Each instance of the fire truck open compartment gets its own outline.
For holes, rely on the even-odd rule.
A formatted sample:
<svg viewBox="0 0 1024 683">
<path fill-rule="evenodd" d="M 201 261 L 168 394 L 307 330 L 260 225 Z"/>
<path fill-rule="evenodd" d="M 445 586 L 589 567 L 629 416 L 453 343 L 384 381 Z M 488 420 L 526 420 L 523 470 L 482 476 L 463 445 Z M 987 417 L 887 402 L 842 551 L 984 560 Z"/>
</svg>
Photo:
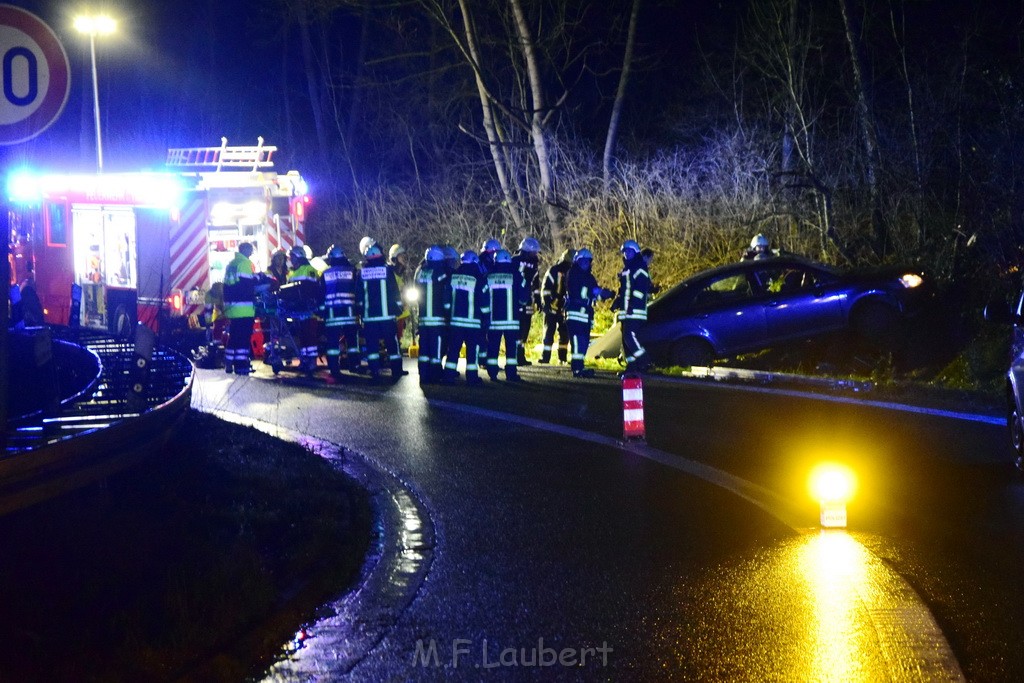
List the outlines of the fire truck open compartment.
<svg viewBox="0 0 1024 683">
<path fill-rule="evenodd" d="M 168 172 L 115 173 L 84 175 L 54 175 L 12 174 L 7 190 L 11 203 L 12 282 L 22 283 L 31 273 L 48 322 L 67 325 L 72 314 L 77 314 L 82 326 L 128 337 L 138 321 L 161 333 L 200 328 L 204 310 L 215 301 L 216 287 L 242 241 L 254 244 L 253 262 L 258 271 L 267 270 L 272 252 L 304 243 L 305 204 L 308 200 L 306 183 L 295 170 L 282 175 L 270 170 L 273 148 L 261 144 L 254 147 L 222 147 L 168 150 Z M 79 309 L 72 311 L 71 285 L 82 287 Z"/>
</svg>

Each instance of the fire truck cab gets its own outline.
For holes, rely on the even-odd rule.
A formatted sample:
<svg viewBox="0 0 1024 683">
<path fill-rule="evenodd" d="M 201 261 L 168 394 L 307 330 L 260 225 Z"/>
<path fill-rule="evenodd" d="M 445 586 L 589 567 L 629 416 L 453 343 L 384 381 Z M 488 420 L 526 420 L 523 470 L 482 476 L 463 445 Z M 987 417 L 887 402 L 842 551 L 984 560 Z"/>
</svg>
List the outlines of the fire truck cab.
<svg viewBox="0 0 1024 683">
<path fill-rule="evenodd" d="M 228 147 L 224 138 L 220 147 L 169 149 L 166 171 L 80 175 L 14 173 L 7 188 L 11 204 L 12 284 L 33 281 L 48 323 L 67 324 L 75 315 L 82 326 L 128 337 L 139 320 L 159 333 L 196 327 L 207 304 L 216 303 L 217 284 L 223 281 L 224 271 L 242 241 L 254 243 L 253 259 L 257 272 L 266 270 L 273 252 L 304 243 L 306 211 L 309 201 L 306 183 L 296 170 L 281 175 L 272 170 L 275 147 L 263 145 L 262 137 L 256 147 Z M 81 298 L 72 311 L 72 284 L 81 287 Z"/>
</svg>

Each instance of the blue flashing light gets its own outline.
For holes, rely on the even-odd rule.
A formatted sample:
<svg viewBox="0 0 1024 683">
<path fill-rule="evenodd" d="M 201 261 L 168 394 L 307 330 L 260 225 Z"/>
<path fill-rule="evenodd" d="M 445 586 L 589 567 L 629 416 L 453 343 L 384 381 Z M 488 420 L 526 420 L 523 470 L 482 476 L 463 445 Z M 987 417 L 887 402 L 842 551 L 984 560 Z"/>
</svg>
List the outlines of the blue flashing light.
<svg viewBox="0 0 1024 683">
<path fill-rule="evenodd" d="M 42 199 L 43 193 L 40 177 L 28 169 L 23 168 L 14 170 L 8 177 L 5 191 L 9 201 L 18 204 L 30 204 L 37 203 Z"/>
</svg>

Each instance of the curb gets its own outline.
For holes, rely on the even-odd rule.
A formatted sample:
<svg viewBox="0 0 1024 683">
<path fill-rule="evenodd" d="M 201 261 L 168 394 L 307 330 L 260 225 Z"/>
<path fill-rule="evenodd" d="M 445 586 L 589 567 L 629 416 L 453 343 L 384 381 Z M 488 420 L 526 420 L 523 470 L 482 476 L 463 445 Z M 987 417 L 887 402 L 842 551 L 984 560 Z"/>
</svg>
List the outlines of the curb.
<svg viewBox="0 0 1024 683">
<path fill-rule="evenodd" d="M 333 462 L 370 493 L 375 535 L 355 587 L 321 607 L 322 616 L 300 627 L 291 641 L 285 644 L 273 662 L 262 672 L 259 681 L 305 681 L 347 674 L 383 640 L 402 613 L 415 598 L 430 569 L 435 551 L 435 528 L 425 505 L 412 486 L 375 460 L 330 442 L 313 438 L 273 424 L 224 410 L 211 410 L 206 412 L 232 423 L 253 427 L 273 436 L 299 444 Z"/>
</svg>

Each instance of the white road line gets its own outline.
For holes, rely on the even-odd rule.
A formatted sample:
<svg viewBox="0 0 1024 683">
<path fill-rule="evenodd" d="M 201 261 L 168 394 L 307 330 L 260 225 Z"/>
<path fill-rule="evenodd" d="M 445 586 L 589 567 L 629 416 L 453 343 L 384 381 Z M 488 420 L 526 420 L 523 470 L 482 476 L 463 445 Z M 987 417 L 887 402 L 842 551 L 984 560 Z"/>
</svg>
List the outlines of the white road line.
<svg viewBox="0 0 1024 683">
<path fill-rule="evenodd" d="M 963 681 L 965 677 L 948 642 L 927 606 L 913 588 L 898 574 L 882 562 L 878 562 L 889 604 L 883 609 L 867 609 L 866 613 L 872 623 L 885 659 L 893 664 L 893 679 Z M 807 532 L 807 526 L 790 509 L 783 498 L 758 485 L 708 465 L 638 443 L 624 443 L 610 437 L 527 417 L 435 399 L 426 399 L 433 406 L 520 425 L 633 453 L 693 476 L 733 493 L 768 513 L 798 533 Z M 917 670 L 902 677 L 895 675 L 899 662 L 916 661 Z M 865 555 L 874 555 L 865 547 L 849 537 Z M 871 605 L 870 596 L 860 595 L 865 605 Z M 853 586 L 857 593 L 864 592 Z"/>
</svg>

